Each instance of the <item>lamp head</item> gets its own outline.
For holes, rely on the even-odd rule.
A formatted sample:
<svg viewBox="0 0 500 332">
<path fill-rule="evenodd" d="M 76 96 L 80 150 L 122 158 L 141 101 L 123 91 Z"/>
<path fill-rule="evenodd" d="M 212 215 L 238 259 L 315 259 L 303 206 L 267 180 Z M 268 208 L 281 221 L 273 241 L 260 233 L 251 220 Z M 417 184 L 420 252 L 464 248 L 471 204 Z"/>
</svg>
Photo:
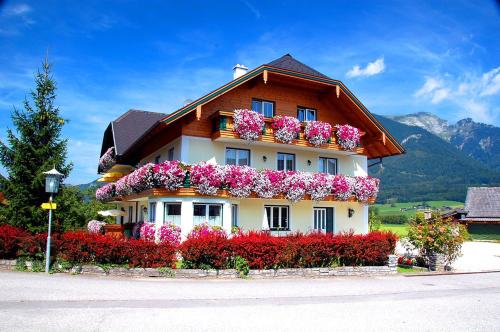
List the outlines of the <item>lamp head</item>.
<svg viewBox="0 0 500 332">
<path fill-rule="evenodd" d="M 60 182 L 63 176 L 63 175 L 54 168 L 52 170 L 43 173 L 45 176 L 45 191 L 48 193 L 57 193 L 59 189 Z"/>
</svg>

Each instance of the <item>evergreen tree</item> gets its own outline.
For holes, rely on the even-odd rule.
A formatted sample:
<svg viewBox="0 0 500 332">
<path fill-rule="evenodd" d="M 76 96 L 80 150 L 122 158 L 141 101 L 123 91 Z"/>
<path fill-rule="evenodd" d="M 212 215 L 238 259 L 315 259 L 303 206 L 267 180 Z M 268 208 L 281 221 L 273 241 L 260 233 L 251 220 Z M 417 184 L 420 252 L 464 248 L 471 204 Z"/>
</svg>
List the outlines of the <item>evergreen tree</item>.
<svg viewBox="0 0 500 332">
<path fill-rule="evenodd" d="M 9 223 L 18 226 L 22 226 L 32 230 L 44 230 L 47 226 L 47 214 L 39 206 L 48 199 L 44 186 L 45 180 L 43 173 L 55 167 L 67 178 L 72 168 L 72 163 L 66 163 L 67 145 L 67 140 L 59 138 L 65 121 L 60 115 L 60 109 L 54 105 L 56 94 L 56 84 L 51 75 L 51 66 L 46 58 L 35 76 L 36 89 L 30 93 L 31 97 L 31 103 L 26 97 L 23 104 L 25 109 L 21 110 L 14 107 L 11 119 L 17 131 L 7 129 L 7 135 L 8 145 L 0 141 L 0 161 L 8 172 L 8 178 L 3 181 L 3 189 L 9 205 L 3 208 L 3 212 Z"/>
</svg>

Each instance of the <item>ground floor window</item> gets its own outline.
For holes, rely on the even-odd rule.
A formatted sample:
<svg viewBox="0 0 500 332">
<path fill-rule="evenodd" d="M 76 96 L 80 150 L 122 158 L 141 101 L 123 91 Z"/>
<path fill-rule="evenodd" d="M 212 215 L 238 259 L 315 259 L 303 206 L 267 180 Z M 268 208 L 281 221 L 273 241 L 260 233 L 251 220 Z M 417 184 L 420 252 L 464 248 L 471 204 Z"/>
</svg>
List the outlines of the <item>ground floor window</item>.
<svg viewBox="0 0 500 332">
<path fill-rule="evenodd" d="M 171 223 L 177 225 L 177 226 L 181 226 L 181 203 L 164 203 L 164 223 Z"/>
<path fill-rule="evenodd" d="M 156 220 L 156 202 L 151 202 L 153 203 L 149 203 L 149 213 L 148 218 L 149 216 L 149 222 L 155 222 Z"/>
<path fill-rule="evenodd" d="M 193 204 L 194 211 L 194 215 L 193 219 L 194 225 L 198 225 L 203 223 L 207 223 L 213 226 L 222 226 L 222 205 L 218 204 Z"/>
<path fill-rule="evenodd" d="M 275 231 L 282 230 L 289 230 L 289 206 L 265 206 L 265 209 L 270 229 Z"/>
</svg>

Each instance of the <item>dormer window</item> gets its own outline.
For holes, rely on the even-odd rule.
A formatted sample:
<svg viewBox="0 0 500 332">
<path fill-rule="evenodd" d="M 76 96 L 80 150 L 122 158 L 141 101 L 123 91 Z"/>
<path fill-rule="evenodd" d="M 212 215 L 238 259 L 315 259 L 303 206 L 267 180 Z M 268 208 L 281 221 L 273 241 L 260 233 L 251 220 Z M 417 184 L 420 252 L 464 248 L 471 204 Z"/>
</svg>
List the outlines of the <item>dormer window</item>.
<svg viewBox="0 0 500 332">
<path fill-rule="evenodd" d="M 300 122 L 315 121 L 317 120 L 317 111 L 314 109 L 302 107 L 298 107 L 297 110 L 297 118 Z"/>
<path fill-rule="evenodd" d="M 273 101 L 262 100 L 258 99 L 252 99 L 252 109 L 253 111 L 264 115 L 264 117 L 268 118 L 272 118 L 274 116 L 274 112 L 275 104 Z"/>
</svg>

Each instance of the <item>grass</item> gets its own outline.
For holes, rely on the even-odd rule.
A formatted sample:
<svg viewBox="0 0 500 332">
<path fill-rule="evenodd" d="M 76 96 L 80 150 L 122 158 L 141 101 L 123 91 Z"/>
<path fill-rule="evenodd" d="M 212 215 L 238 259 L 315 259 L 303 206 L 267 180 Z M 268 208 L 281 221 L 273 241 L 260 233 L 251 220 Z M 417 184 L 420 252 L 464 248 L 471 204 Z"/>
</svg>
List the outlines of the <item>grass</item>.
<svg viewBox="0 0 500 332">
<path fill-rule="evenodd" d="M 392 215 L 400 215 L 404 214 L 408 217 L 412 217 L 415 216 L 416 211 L 415 209 L 411 209 L 407 211 L 401 211 L 401 208 L 411 208 L 414 206 L 423 204 L 421 202 L 408 202 L 404 203 L 395 203 L 393 207 L 391 204 L 375 204 L 374 206 L 379 208 L 379 212 L 381 216 Z M 447 206 L 454 208 L 459 207 L 463 207 L 464 204 L 462 202 L 452 201 L 426 201 L 427 204 L 433 208 L 439 208 Z"/>
<path fill-rule="evenodd" d="M 424 268 L 415 268 L 399 266 L 397 268 L 397 272 L 400 273 L 417 273 L 426 271 L 426 269 Z"/>
<path fill-rule="evenodd" d="M 408 232 L 408 224 L 399 225 L 387 224 L 382 224 L 380 228 L 380 230 L 386 231 L 390 231 L 396 234 L 400 237 L 402 238 L 407 236 Z"/>
</svg>

